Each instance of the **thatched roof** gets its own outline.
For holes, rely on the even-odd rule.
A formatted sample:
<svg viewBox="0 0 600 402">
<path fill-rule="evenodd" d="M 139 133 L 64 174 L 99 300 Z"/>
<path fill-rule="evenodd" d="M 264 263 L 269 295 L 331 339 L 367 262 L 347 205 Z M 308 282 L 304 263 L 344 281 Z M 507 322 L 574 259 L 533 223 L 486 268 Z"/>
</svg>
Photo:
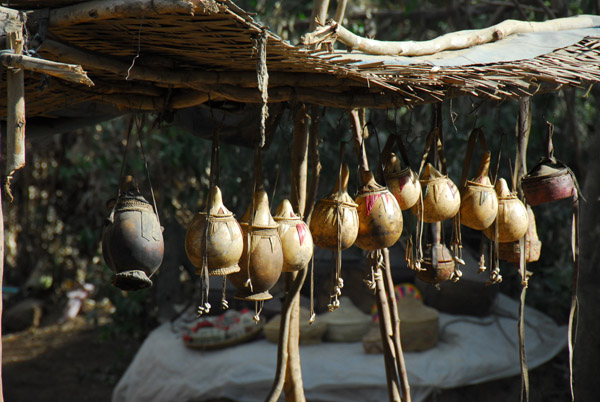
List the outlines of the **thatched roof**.
<svg viewBox="0 0 600 402">
<path fill-rule="evenodd" d="M 600 18 L 597 27 L 546 34 L 542 32 L 512 37 L 463 51 L 448 51 L 427 57 L 372 56 L 358 53 L 315 51 L 292 45 L 282 40 L 229 0 L 113 0 L 86 2 L 74 0 L 18 0 L 9 2 L 11 8 L 26 10 L 28 37 L 27 47 L 31 53 L 45 59 L 81 65 L 95 85 L 90 87 L 28 72 L 26 76 L 27 117 L 83 117 L 112 115 L 126 109 L 162 111 L 200 105 L 209 101 L 228 100 L 257 103 L 262 99 L 257 87 L 257 40 L 262 35 L 266 36 L 270 102 L 297 101 L 344 108 L 359 107 L 387 108 L 433 102 L 466 94 L 495 99 L 513 98 L 556 89 L 563 85 L 583 86 L 600 81 Z M 530 53 L 520 51 L 524 42 L 534 49 Z M 5 97 L 0 97 L 0 108 L 6 110 Z M 5 91 L 3 78 L 0 91 Z"/>
</svg>

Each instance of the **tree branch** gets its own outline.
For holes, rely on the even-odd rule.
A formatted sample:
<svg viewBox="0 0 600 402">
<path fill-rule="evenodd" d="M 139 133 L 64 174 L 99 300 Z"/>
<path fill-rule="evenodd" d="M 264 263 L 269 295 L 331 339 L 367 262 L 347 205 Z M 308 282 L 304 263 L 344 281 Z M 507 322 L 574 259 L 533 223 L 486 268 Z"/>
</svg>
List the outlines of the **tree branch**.
<svg viewBox="0 0 600 402">
<path fill-rule="evenodd" d="M 380 41 L 361 37 L 354 34 L 335 21 L 330 22 L 331 26 L 336 26 L 338 41 L 351 48 L 371 54 L 387 55 L 420 56 L 434 54 L 446 50 L 455 50 L 500 40 L 512 34 L 534 32 L 550 32 L 589 27 L 597 25 L 590 16 L 580 15 L 580 16 L 556 19 L 542 22 L 531 22 L 512 20 L 507 20 L 485 29 L 460 31 L 446 34 L 428 41 Z"/>
</svg>

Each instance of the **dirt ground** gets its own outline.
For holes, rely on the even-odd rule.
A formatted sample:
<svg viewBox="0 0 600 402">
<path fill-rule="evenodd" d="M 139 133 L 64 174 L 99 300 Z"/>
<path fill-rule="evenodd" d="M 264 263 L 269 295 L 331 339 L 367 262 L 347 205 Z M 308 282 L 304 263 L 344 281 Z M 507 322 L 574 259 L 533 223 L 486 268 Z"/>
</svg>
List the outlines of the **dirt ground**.
<svg viewBox="0 0 600 402">
<path fill-rule="evenodd" d="M 3 339 L 3 379 L 5 402 L 109 402 L 113 389 L 141 344 L 131 339 L 117 339 L 106 337 L 106 327 L 91 325 L 79 317 L 63 325 L 51 325 L 43 328 L 5 335 Z M 530 371 L 531 402 L 554 402 L 569 400 L 567 359 L 566 350 L 544 365 Z M 442 391 L 431 396 L 427 402 L 502 402 L 519 400 L 520 380 L 518 376 L 483 384 Z"/>
</svg>

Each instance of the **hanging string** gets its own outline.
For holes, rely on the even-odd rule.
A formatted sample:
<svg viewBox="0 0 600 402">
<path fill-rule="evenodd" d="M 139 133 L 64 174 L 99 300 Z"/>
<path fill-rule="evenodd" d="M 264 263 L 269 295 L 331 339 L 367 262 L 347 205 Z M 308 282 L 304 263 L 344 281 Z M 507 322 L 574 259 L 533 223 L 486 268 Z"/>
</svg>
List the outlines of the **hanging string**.
<svg viewBox="0 0 600 402">
<path fill-rule="evenodd" d="M 218 132 L 215 132 L 213 136 L 213 140 L 211 152 L 211 157 L 209 175 L 209 194 L 206 209 L 206 224 L 204 228 L 203 240 L 201 246 L 202 251 L 201 282 L 202 291 L 201 292 L 201 304 L 197 310 L 197 315 L 199 316 L 210 313 L 211 306 L 208 301 L 209 299 L 210 287 L 208 267 L 208 257 L 207 248 L 208 236 L 212 227 L 211 215 L 212 203 L 213 199 L 212 194 L 215 180 L 215 176 L 217 176 L 218 154 Z M 223 285 L 223 297 L 221 305 L 223 306 L 228 305 L 225 299 L 225 289 Z"/>
<path fill-rule="evenodd" d="M 572 229 L 571 244 L 573 259 L 573 267 L 572 288 L 571 303 L 569 315 L 568 334 L 569 368 L 570 389 L 572 400 L 575 401 L 573 381 L 573 361 L 575 344 L 577 333 L 577 324 L 576 313 L 578 313 L 578 297 L 577 293 L 579 273 L 579 193 L 578 188 L 574 189 L 572 198 L 573 204 L 573 212 Z M 570 173 L 573 178 L 575 179 L 574 175 Z"/>
<path fill-rule="evenodd" d="M 222 289 L 221 306 L 222 310 L 227 310 L 229 307 L 228 300 L 227 302 L 226 295 L 226 290 L 227 278 L 224 274 L 223 276 Z"/>
<path fill-rule="evenodd" d="M 310 288 L 310 313 L 309 324 L 311 324 L 315 322 L 316 318 L 316 316 L 314 308 L 314 248 L 313 250 L 313 254 L 311 260 L 311 267 Z"/>
<path fill-rule="evenodd" d="M 136 124 L 139 143 L 144 165 L 145 169 L 146 176 L 150 189 L 151 196 L 153 203 L 154 209 L 159 227 L 160 225 L 160 220 L 157 208 L 156 201 L 150 176 L 149 171 L 148 164 L 143 144 L 143 135 L 141 126 L 142 122 L 138 123 L 136 118 Z"/>
</svg>

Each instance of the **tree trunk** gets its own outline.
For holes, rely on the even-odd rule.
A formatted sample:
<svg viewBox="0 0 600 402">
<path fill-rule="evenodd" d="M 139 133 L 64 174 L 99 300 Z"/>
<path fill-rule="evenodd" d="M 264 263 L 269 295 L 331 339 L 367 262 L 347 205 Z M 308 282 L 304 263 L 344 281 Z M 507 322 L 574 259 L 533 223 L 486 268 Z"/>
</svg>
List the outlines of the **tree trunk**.
<svg viewBox="0 0 600 402">
<path fill-rule="evenodd" d="M 600 306 L 600 271 L 598 267 L 600 263 L 600 227 L 598 223 L 600 219 L 600 159 L 593 156 L 600 154 L 600 120 L 596 128 L 589 151 L 590 156 L 587 171 L 588 176 L 583 189 L 583 193 L 587 201 L 581 201 L 580 233 L 585 235 L 580 237 L 581 258 L 579 288 L 578 287 L 579 309 L 577 318 L 578 324 L 576 340 L 576 348 L 574 354 L 574 381 L 575 401 L 580 402 L 588 402 L 597 401 L 600 394 L 600 385 L 596 371 L 600 357 L 600 320 L 598 320 L 598 306 Z M 597 90 L 594 95 L 598 98 L 599 94 Z"/>
</svg>

